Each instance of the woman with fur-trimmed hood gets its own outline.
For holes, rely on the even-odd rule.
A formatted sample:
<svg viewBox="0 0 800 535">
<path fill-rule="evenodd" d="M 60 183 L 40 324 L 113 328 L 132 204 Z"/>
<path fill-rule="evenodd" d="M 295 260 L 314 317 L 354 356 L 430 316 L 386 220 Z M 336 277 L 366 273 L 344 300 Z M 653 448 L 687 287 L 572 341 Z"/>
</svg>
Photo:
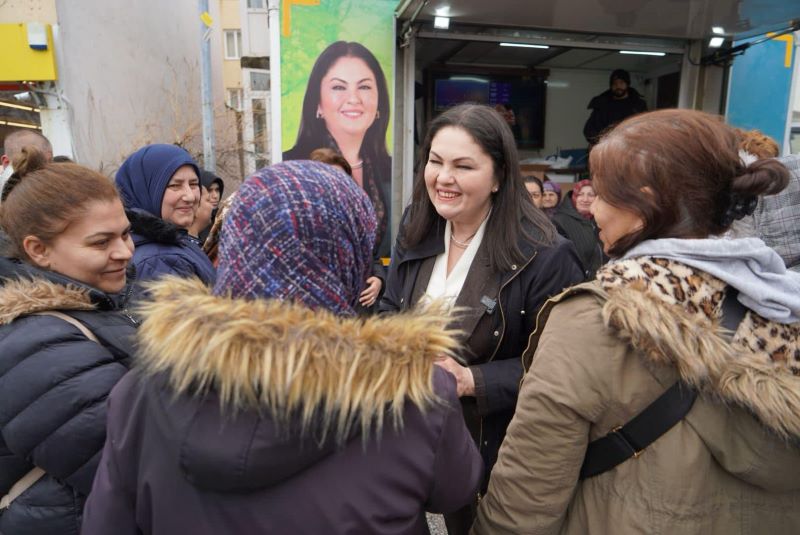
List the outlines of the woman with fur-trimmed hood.
<svg viewBox="0 0 800 535">
<path fill-rule="evenodd" d="M 105 439 L 108 394 L 129 369 L 136 324 L 124 310 L 129 287 L 126 269 L 133 254 L 130 226 L 115 186 L 103 175 L 73 163 L 47 163 L 40 151 L 28 146 L 14 162 L 15 171 L 3 189 L 0 210 L 0 225 L 13 246 L 13 257 L 0 258 L 0 408 L 0 534 L 76 535 L 80 532 L 83 506 L 89 493 Z"/>
<path fill-rule="evenodd" d="M 738 157 L 736 132 L 717 117 L 691 110 L 664 110 L 629 118 L 604 137 L 589 155 L 597 197 L 591 207 L 611 263 L 599 269 L 596 281 L 575 287 L 545 305 L 523 358 L 528 367 L 516 409 L 473 529 L 473 534 L 661 534 L 800 533 L 800 275 L 787 271 L 780 257 L 757 238 L 719 239 L 734 220 L 752 212 L 758 195 L 778 193 L 787 184 L 787 170 L 773 159 L 744 164 Z"/>
<path fill-rule="evenodd" d="M 109 398 L 109 435 L 85 515 L 84 535 L 98 534 L 341 533 L 427 534 L 425 511 L 451 512 L 473 500 L 482 476 L 482 461 L 465 427 L 452 376 L 434 366 L 437 356 L 453 354 L 455 334 L 447 329 L 447 317 L 430 312 L 360 320 L 353 311 L 371 262 L 377 222 L 369 199 L 349 177 L 322 163 L 291 161 L 263 169 L 243 183 L 225 221 L 220 242 L 219 276 L 213 290 L 188 279 L 168 278 L 149 287 L 153 301 L 143 305 L 138 369 L 125 377 Z"/>
</svg>

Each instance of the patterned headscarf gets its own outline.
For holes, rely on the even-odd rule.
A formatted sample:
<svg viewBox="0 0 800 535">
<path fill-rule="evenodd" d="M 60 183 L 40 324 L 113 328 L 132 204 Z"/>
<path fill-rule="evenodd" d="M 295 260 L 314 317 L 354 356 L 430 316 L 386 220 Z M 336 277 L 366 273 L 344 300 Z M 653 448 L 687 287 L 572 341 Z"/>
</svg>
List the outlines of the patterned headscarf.
<svg viewBox="0 0 800 535">
<path fill-rule="evenodd" d="M 222 228 L 219 250 L 219 269 L 214 291 L 217 296 L 230 293 L 235 297 L 258 298 L 273 298 L 300 302 L 312 308 L 323 308 L 338 314 L 354 315 L 353 306 L 364 286 L 371 263 L 377 224 L 374 210 L 368 197 L 351 178 L 339 169 L 319 162 L 289 161 L 264 168 L 246 180 L 240 189 Z"/>
</svg>

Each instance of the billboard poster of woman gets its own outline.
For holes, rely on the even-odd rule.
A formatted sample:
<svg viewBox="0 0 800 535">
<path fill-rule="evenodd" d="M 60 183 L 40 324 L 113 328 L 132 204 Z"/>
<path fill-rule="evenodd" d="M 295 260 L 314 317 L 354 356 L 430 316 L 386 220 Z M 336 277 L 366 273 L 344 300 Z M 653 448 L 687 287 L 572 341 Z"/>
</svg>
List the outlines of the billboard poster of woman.
<svg viewBox="0 0 800 535">
<path fill-rule="evenodd" d="M 330 148 L 341 154 L 350 164 L 353 177 L 372 201 L 378 219 L 377 254 L 389 257 L 391 243 L 389 224 L 391 205 L 391 122 L 394 45 L 394 21 L 393 12 L 396 2 L 392 0 L 309 0 L 288 0 L 283 3 L 281 45 L 281 91 L 283 160 L 308 159 L 312 151 L 319 148 Z"/>
</svg>

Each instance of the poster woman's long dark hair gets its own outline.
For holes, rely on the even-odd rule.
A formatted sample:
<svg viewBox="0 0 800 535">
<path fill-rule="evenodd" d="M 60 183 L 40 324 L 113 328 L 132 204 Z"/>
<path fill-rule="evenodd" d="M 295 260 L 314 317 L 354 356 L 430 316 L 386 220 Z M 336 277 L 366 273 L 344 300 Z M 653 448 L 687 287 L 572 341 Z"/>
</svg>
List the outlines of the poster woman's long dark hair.
<svg viewBox="0 0 800 535">
<path fill-rule="evenodd" d="M 355 42 L 337 41 L 326 48 L 317 59 L 311 71 L 304 98 L 300 125 L 296 142 L 293 148 L 283 154 L 283 160 L 308 159 L 312 151 L 322 147 L 339 148 L 338 146 L 330 147 L 337 142 L 327 130 L 325 120 L 316 116 L 321 97 L 321 86 L 322 80 L 339 58 L 352 57 L 362 59 L 375 77 L 378 97 L 376 118 L 366 131 L 358 154 L 365 163 L 365 168 L 371 169 L 370 176 L 365 176 L 365 189 L 369 193 L 367 181 L 372 181 L 380 196 L 380 202 L 371 195 L 374 203 L 382 204 L 382 215 L 379 222 L 379 232 L 377 251 L 380 256 L 388 256 L 391 244 L 388 222 L 390 218 L 391 160 L 386 148 L 386 136 L 390 115 L 390 104 L 386 78 L 376 57 L 362 44 Z"/>
<path fill-rule="evenodd" d="M 378 115 L 365 134 L 361 149 L 361 156 L 370 159 L 378 168 L 382 168 L 384 164 L 388 165 L 389 157 L 386 147 L 386 136 L 390 114 L 389 95 L 385 76 L 378 61 L 372 53 L 360 43 L 354 42 L 339 41 L 330 45 L 320 54 L 311 71 L 303 102 L 302 113 L 297 139 L 293 148 L 284 153 L 284 160 L 295 159 L 307 159 L 312 151 L 327 144 L 328 133 L 323 119 L 317 118 L 316 113 L 320 100 L 320 91 L 322 79 L 336 61 L 343 57 L 355 57 L 363 60 L 375 76 L 378 94 Z"/>
</svg>

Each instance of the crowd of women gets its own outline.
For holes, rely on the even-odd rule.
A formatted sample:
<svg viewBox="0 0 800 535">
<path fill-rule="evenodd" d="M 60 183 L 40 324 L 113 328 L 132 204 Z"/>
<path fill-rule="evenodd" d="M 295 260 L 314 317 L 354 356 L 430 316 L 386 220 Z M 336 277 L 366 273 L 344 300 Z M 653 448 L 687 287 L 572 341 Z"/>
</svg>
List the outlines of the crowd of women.
<svg viewBox="0 0 800 535">
<path fill-rule="evenodd" d="M 800 524 L 800 281 L 759 238 L 732 236 L 731 225 L 752 212 L 759 196 L 777 193 L 787 185 L 788 172 L 776 159 L 743 159 L 739 153 L 741 135 L 714 116 L 691 110 L 664 110 L 631 117 L 605 135 L 591 151 L 592 181 L 577 182 L 561 201 L 558 184 L 523 180 L 512 133 L 503 117 L 487 106 L 460 104 L 428 124 L 410 202 L 402 217 L 387 275 L 376 276 L 376 243 L 384 237 L 376 194 L 335 150 L 316 152 L 314 159 L 283 162 L 257 171 L 223 204 L 223 182 L 202 170 L 183 148 L 149 144 L 127 158 L 112 181 L 79 164 L 50 162 L 34 146 L 23 149 L 0 198 L 0 226 L 14 249 L 0 264 L 0 534 L 428 533 L 425 512 L 443 513 L 449 534 L 559 533 L 798 533 Z"/>
</svg>

